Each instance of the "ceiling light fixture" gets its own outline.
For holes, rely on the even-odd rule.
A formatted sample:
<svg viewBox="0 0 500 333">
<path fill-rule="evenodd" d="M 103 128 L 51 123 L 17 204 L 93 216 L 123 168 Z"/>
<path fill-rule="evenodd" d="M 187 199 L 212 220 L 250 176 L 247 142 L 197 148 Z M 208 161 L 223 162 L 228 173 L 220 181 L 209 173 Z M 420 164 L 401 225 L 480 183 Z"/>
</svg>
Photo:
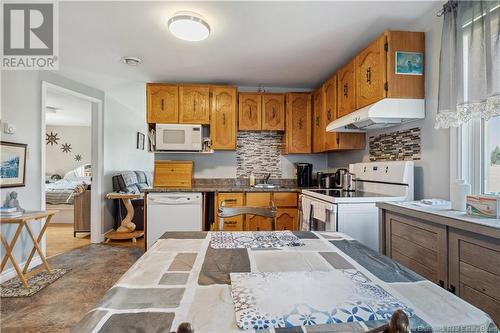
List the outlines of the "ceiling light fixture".
<svg viewBox="0 0 500 333">
<path fill-rule="evenodd" d="M 168 28 L 171 33 L 176 37 L 183 40 L 188 41 L 201 41 L 205 39 L 209 36 L 211 30 L 209 24 L 199 15 L 193 12 L 179 12 L 169 19 L 168 24 Z"/>
<path fill-rule="evenodd" d="M 125 56 L 121 58 L 121 62 L 130 66 L 137 66 L 142 63 L 142 59 L 141 59 L 137 57 L 129 56 Z"/>
</svg>

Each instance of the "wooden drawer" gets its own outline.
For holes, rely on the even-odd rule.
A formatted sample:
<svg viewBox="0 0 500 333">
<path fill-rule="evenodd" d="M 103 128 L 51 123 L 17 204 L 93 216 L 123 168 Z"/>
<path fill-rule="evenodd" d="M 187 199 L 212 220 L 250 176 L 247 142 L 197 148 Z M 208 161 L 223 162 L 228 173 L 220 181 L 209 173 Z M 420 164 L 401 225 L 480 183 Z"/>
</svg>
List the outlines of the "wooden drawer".
<svg viewBox="0 0 500 333">
<path fill-rule="evenodd" d="M 271 199 L 271 193 L 247 193 L 246 196 L 246 206 L 263 207 L 269 207 L 269 206 Z"/>
<path fill-rule="evenodd" d="M 458 296 L 476 306 L 490 315 L 497 325 L 500 325 L 500 278 L 500 240 L 484 236 L 465 231 L 450 228 L 449 233 L 449 247 L 450 251 L 449 264 L 450 290 L 454 292 Z"/>
<path fill-rule="evenodd" d="M 297 230 L 297 222 L 298 210 L 295 208 L 281 208 L 277 210 L 276 225 L 276 230 Z"/>
<path fill-rule="evenodd" d="M 154 168 L 154 172 L 153 185 L 156 187 L 191 187 L 192 183 L 193 165 L 193 161 L 155 161 Z"/>
<path fill-rule="evenodd" d="M 219 220 L 217 214 L 218 209 L 223 201 L 226 207 L 244 206 L 244 193 L 218 193 L 217 196 L 215 213 L 216 217 L 215 220 L 218 227 L 218 222 Z M 237 217 L 225 218 L 224 221 L 224 231 L 244 231 L 244 216 L 235 216 Z"/>
<path fill-rule="evenodd" d="M 429 280 L 439 284 L 444 287 L 447 285 L 447 240 L 446 227 L 429 223 L 416 219 L 395 214 L 386 213 L 386 221 L 389 223 L 386 227 L 386 255 L 409 268 Z"/>
<path fill-rule="evenodd" d="M 296 192 L 276 192 L 275 191 L 273 200 L 276 206 L 279 207 L 297 207 L 297 201 L 298 203 L 297 197 L 298 197 Z"/>
</svg>

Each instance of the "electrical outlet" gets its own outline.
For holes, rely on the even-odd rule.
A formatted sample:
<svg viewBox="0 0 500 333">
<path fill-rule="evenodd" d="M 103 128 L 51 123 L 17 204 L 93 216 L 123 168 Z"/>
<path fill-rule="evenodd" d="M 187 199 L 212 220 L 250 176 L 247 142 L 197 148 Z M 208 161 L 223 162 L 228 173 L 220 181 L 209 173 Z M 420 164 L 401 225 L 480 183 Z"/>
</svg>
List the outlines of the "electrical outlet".
<svg viewBox="0 0 500 333">
<path fill-rule="evenodd" d="M 5 122 L 4 124 L 3 122 L 3 130 L 5 134 L 14 134 L 16 129 L 14 125 L 10 123 Z"/>
</svg>

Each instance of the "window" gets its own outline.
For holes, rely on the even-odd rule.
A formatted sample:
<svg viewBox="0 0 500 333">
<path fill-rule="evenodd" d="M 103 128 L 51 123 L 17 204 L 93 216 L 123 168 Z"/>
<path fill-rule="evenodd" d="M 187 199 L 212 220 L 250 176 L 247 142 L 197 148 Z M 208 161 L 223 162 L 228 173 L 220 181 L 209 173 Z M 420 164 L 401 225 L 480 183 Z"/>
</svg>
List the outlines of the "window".
<svg viewBox="0 0 500 333">
<path fill-rule="evenodd" d="M 468 122 L 455 129 L 451 129 L 451 138 L 452 152 L 451 161 L 456 165 L 452 165 L 451 180 L 459 179 L 463 179 L 471 184 L 473 194 L 500 194 L 500 116 L 496 116 L 486 120 L 478 118 L 469 120 Z M 475 76 L 473 56 L 479 56 L 469 54 L 469 47 L 472 37 L 469 35 L 475 33 L 475 29 L 464 31 L 463 38 L 463 88 L 464 100 L 468 101 L 469 86 L 474 86 Z M 490 13 L 500 9 L 498 5 L 490 10 Z M 465 29 L 471 24 L 472 20 L 461 27 Z M 499 21 L 492 21 L 492 25 L 497 25 Z M 500 58 L 500 54 L 495 52 L 495 56 Z M 498 37 L 493 34 L 493 39 Z M 500 61 L 500 59 L 494 59 L 494 61 Z M 482 15 L 474 19 L 479 19 Z"/>
</svg>

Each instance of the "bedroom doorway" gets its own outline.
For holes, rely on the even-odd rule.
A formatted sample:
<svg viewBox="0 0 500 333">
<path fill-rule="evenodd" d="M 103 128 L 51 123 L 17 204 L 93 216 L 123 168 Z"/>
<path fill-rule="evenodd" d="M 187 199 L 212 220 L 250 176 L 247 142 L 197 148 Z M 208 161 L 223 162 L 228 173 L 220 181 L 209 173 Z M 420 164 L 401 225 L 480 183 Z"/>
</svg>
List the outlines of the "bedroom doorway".
<svg viewBox="0 0 500 333">
<path fill-rule="evenodd" d="M 101 223 L 102 211 L 99 192 L 102 174 L 102 141 L 102 102 L 96 99 L 62 87 L 46 82 L 42 82 L 42 166 L 42 205 L 47 209 L 54 209 L 59 211 L 53 218 L 48 228 L 42 247 L 48 257 L 63 253 L 93 243 L 97 243 L 102 241 Z"/>
</svg>

